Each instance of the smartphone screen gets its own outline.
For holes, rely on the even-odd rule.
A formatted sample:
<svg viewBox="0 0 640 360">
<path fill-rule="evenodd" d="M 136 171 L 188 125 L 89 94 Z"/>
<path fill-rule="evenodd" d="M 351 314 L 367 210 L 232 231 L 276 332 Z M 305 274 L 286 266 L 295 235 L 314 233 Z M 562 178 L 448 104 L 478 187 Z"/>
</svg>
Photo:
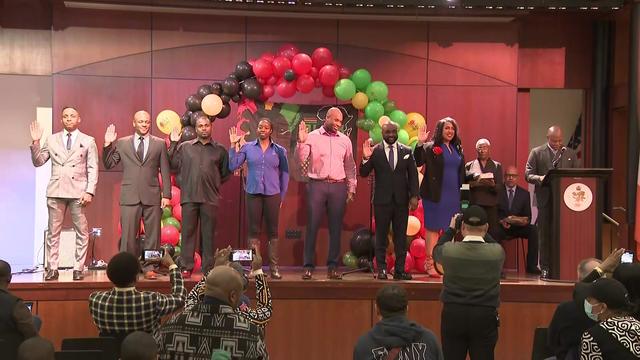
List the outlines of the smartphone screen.
<svg viewBox="0 0 640 360">
<path fill-rule="evenodd" d="M 630 251 L 626 251 L 622 254 L 621 259 L 621 263 L 633 263 L 634 253 Z"/>
<path fill-rule="evenodd" d="M 28 308 L 30 312 L 33 312 L 32 308 L 33 306 L 33 302 L 24 302 L 25 306 Z"/>
<path fill-rule="evenodd" d="M 144 250 L 143 257 L 144 260 L 147 261 L 155 259 L 160 259 L 163 255 L 161 250 Z"/>
<path fill-rule="evenodd" d="M 252 250 L 233 250 L 232 253 L 232 261 L 252 261 L 253 258 L 252 254 Z"/>
</svg>

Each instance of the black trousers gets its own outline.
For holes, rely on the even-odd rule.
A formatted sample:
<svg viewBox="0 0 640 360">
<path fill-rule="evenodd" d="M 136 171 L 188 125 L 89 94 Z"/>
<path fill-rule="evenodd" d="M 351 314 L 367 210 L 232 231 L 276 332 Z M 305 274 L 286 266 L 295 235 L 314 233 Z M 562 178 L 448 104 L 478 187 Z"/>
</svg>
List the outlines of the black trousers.
<svg viewBox="0 0 640 360">
<path fill-rule="evenodd" d="M 494 351 L 498 338 L 498 334 L 499 320 L 497 310 L 495 307 L 454 304 L 446 304 L 445 302 L 441 315 L 441 334 L 444 358 L 447 360 L 465 360 L 468 352 L 471 360 L 494 360 Z"/>
<path fill-rule="evenodd" d="M 533 270 L 537 268 L 538 262 L 538 230 L 536 225 L 529 224 L 525 226 L 516 226 L 512 225 L 509 229 L 505 229 L 500 225 L 501 230 L 498 239 L 503 240 L 511 238 L 526 238 L 528 241 L 526 263 L 527 270 Z"/>
<path fill-rule="evenodd" d="M 209 203 L 182 203 L 182 215 L 183 219 L 181 231 L 182 241 L 181 255 L 184 260 L 185 269 L 192 271 L 194 266 L 194 260 L 193 258 L 198 237 L 197 229 L 199 224 L 200 230 L 202 269 L 202 273 L 204 274 L 213 267 L 214 241 L 217 219 L 217 206 Z"/>
<path fill-rule="evenodd" d="M 387 205 L 374 205 L 374 213 L 376 221 L 375 246 L 375 255 L 379 270 L 386 270 L 386 258 L 385 258 L 388 241 L 387 236 L 390 224 L 392 225 L 394 246 L 396 259 L 395 264 L 395 273 L 399 274 L 403 273 L 405 269 L 406 249 L 407 236 L 406 235 L 408 213 L 409 215 L 408 205 L 400 206 L 393 204 Z"/>
<path fill-rule="evenodd" d="M 276 239 L 278 236 L 278 229 L 279 213 L 281 197 L 280 194 L 271 195 L 255 194 L 246 193 L 247 212 L 248 216 L 248 234 L 249 238 L 257 238 L 260 233 L 263 220 L 266 222 L 269 239 Z"/>
<path fill-rule="evenodd" d="M 536 223 L 538 229 L 539 241 L 540 261 L 540 265 L 542 269 L 550 269 L 552 265 L 551 254 L 550 230 L 551 228 L 550 223 L 551 225 L 550 211 L 551 213 L 550 204 L 542 207 L 538 207 L 538 214 L 537 218 Z"/>
</svg>

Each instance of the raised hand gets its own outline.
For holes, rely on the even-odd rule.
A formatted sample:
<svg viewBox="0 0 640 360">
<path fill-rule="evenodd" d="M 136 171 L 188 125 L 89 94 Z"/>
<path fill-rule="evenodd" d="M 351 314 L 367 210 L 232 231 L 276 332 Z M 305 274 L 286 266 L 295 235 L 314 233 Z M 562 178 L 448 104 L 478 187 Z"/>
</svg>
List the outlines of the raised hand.
<svg viewBox="0 0 640 360">
<path fill-rule="evenodd" d="M 426 125 L 422 125 L 424 126 L 420 126 L 418 130 L 418 142 L 422 144 L 427 142 L 429 139 L 430 132 L 426 130 Z"/>
<path fill-rule="evenodd" d="M 304 121 L 301 121 L 299 125 L 298 138 L 298 142 L 300 143 L 305 143 L 308 135 L 308 131 L 306 125 Z"/>
<path fill-rule="evenodd" d="M 372 139 L 368 139 L 366 140 L 365 140 L 362 146 L 363 153 L 363 157 L 364 159 L 368 159 L 372 156 L 373 150 L 373 148 Z"/>
<path fill-rule="evenodd" d="M 37 121 L 33 121 L 30 125 L 30 134 L 33 141 L 36 142 L 40 140 L 42 138 L 43 130 Z"/>
<path fill-rule="evenodd" d="M 117 134 L 115 130 L 115 126 L 114 124 L 110 124 L 107 128 L 107 129 L 104 136 L 104 146 L 107 146 L 113 142 L 117 139 Z"/>
<path fill-rule="evenodd" d="M 181 134 L 180 129 L 179 131 L 178 127 L 174 127 L 171 132 L 170 135 L 170 141 L 173 142 L 177 142 L 180 140 Z"/>
<path fill-rule="evenodd" d="M 237 130 L 235 126 L 232 126 L 229 130 L 229 136 L 230 142 L 233 146 L 233 144 L 239 143 L 242 138 L 242 136 L 238 135 Z"/>
</svg>

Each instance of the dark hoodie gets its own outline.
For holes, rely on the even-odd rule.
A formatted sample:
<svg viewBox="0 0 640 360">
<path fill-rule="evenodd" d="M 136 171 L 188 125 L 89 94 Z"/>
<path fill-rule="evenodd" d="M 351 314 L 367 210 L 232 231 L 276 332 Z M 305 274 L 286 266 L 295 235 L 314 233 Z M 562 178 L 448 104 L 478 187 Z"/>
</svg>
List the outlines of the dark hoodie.
<svg viewBox="0 0 640 360">
<path fill-rule="evenodd" d="M 443 360 L 444 358 L 439 344 L 434 334 L 429 330 L 412 321 L 408 320 L 404 314 L 384 318 L 375 325 L 371 331 L 360 337 L 354 349 L 353 360 L 385 360 L 390 350 L 398 347 L 402 348 L 401 352 L 398 357 L 399 359 L 414 360 Z"/>
</svg>

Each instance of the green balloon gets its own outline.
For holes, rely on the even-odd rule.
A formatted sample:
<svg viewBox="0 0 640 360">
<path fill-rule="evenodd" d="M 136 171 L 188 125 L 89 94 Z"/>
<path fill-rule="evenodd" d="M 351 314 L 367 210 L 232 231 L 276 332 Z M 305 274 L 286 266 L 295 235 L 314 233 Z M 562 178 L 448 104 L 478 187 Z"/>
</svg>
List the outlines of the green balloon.
<svg viewBox="0 0 640 360">
<path fill-rule="evenodd" d="M 163 212 L 162 217 L 163 220 L 167 218 L 172 217 L 172 207 L 170 206 L 168 206 L 162 209 Z"/>
<path fill-rule="evenodd" d="M 370 101 L 375 100 L 382 102 L 387 101 L 388 91 L 387 85 L 381 81 L 374 81 L 367 86 L 366 90 L 366 94 Z"/>
<path fill-rule="evenodd" d="M 362 118 L 362 119 L 357 120 L 357 127 L 365 131 L 370 131 L 375 126 L 375 122 L 374 121 L 370 119 L 366 119 Z"/>
<path fill-rule="evenodd" d="M 162 225 L 165 226 L 174 226 L 179 232 L 181 229 L 181 225 L 179 221 L 175 218 L 173 217 L 169 217 L 163 220 L 162 221 Z"/>
<path fill-rule="evenodd" d="M 362 91 L 364 92 L 367 88 L 367 87 L 371 82 L 372 78 L 371 75 L 368 70 L 364 69 L 360 68 L 362 69 L 358 69 L 352 73 L 351 78 L 351 79 L 354 83 L 357 89 L 357 90 Z"/>
<path fill-rule="evenodd" d="M 176 256 L 180 255 L 181 251 L 181 247 L 179 246 L 175 246 L 174 249 L 175 253 L 174 251 L 175 256 Z"/>
<path fill-rule="evenodd" d="M 377 125 L 376 124 L 369 132 L 369 136 L 372 140 L 374 144 L 380 143 L 382 140 L 382 136 L 381 127 Z"/>
<path fill-rule="evenodd" d="M 397 124 L 400 129 L 404 128 L 407 122 L 407 114 L 400 110 L 394 110 L 388 115 L 393 122 Z"/>
<path fill-rule="evenodd" d="M 350 268 L 356 268 L 358 259 L 349 251 L 344 254 L 342 260 L 344 265 Z"/>
<path fill-rule="evenodd" d="M 398 141 L 403 144 L 406 145 L 408 145 L 409 141 L 409 135 L 407 131 L 403 129 L 400 129 L 398 132 Z"/>
<path fill-rule="evenodd" d="M 377 122 L 378 121 L 380 117 L 384 115 L 384 109 L 381 103 L 377 101 L 371 101 L 365 108 L 365 114 L 366 118 L 371 119 L 375 122 Z"/>
<path fill-rule="evenodd" d="M 337 98 L 343 101 L 350 100 L 356 93 L 356 86 L 352 80 L 348 79 L 341 79 L 335 84 L 334 88 L 334 92 Z"/>
<path fill-rule="evenodd" d="M 397 109 L 396 106 L 395 102 L 392 100 L 388 100 L 384 102 L 383 101 L 383 105 L 385 110 L 385 114 L 389 115 L 392 112 Z"/>
</svg>

